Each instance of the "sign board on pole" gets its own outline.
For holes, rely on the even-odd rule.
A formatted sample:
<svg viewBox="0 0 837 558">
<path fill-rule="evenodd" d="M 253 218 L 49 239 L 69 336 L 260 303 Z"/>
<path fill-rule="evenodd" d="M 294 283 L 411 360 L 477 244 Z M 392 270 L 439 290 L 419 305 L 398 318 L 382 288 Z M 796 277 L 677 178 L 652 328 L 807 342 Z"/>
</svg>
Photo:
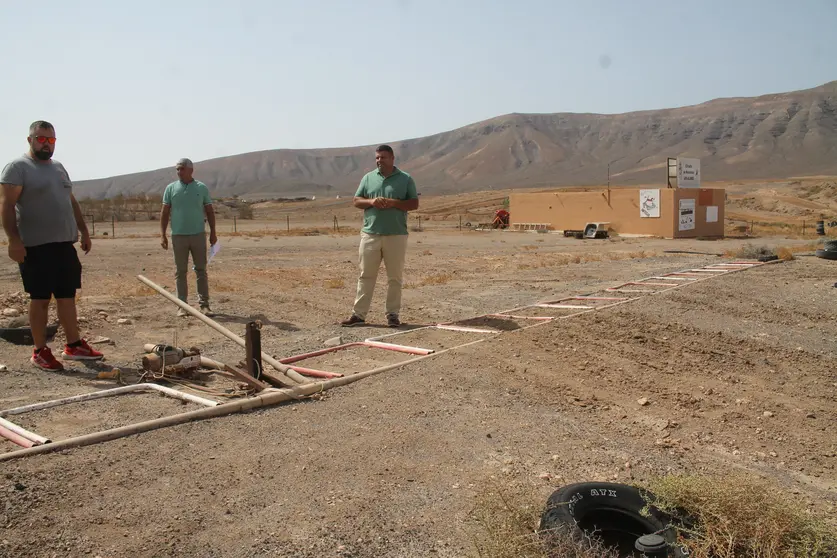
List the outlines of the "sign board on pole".
<svg viewBox="0 0 837 558">
<path fill-rule="evenodd" d="M 700 188 L 700 159 L 686 158 L 678 158 L 677 165 L 677 180 L 678 188 Z"/>
<path fill-rule="evenodd" d="M 694 230 L 695 228 L 695 215 L 696 199 L 681 199 L 679 202 L 679 231 Z"/>
</svg>

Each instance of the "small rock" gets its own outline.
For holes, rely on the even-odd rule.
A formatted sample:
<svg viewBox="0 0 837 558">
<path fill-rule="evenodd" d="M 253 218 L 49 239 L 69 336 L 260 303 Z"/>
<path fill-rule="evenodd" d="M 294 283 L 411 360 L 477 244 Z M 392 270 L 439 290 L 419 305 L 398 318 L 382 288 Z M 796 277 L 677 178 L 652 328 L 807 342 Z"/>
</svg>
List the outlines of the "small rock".
<svg viewBox="0 0 837 558">
<path fill-rule="evenodd" d="M 778 455 L 775 451 L 771 451 L 770 453 L 769 451 L 769 455 L 774 458 L 778 456 Z"/>
<path fill-rule="evenodd" d="M 130 325 L 132 324 L 132 320 L 125 318 L 121 318 L 123 319 L 118 319 L 117 322 L 118 325 Z"/>
<path fill-rule="evenodd" d="M 5 308 L 2 312 L 3 315 L 7 317 L 16 317 L 20 315 L 20 311 L 14 308 Z"/>
<path fill-rule="evenodd" d="M 88 321 L 87 317 L 83 316 L 78 316 L 77 319 L 78 323 L 85 323 Z"/>
<path fill-rule="evenodd" d="M 648 398 L 641 398 L 637 400 L 637 403 L 641 406 L 646 406 L 650 404 L 650 402 Z"/>
<path fill-rule="evenodd" d="M 764 411 L 763 414 L 764 417 L 770 418 L 774 416 L 774 413 L 770 411 Z"/>
<path fill-rule="evenodd" d="M 0 365 L 0 372 L 3 372 L 8 371 L 8 367 L 5 365 Z"/>
<path fill-rule="evenodd" d="M 551 479 L 551 475 L 549 473 L 545 472 L 543 472 L 538 475 L 540 479 L 545 480 L 549 480 Z"/>
<path fill-rule="evenodd" d="M 109 344 L 113 342 L 110 338 L 101 336 L 97 336 L 97 337 L 89 341 L 90 344 L 103 344 L 107 343 Z"/>
<path fill-rule="evenodd" d="M 324 346 L 329 347 L 335 347 L 340 345 L 344 343 L 341 336 L 337 336 L 329 339 L 324 342 Z"/>
<path fill-rule="evenodd" d="M 813 413 L 808 413 L 806 416 L 806 418 L 811 419 L 815 419 L 816 417 L 817 416 Z"/>
</svg>

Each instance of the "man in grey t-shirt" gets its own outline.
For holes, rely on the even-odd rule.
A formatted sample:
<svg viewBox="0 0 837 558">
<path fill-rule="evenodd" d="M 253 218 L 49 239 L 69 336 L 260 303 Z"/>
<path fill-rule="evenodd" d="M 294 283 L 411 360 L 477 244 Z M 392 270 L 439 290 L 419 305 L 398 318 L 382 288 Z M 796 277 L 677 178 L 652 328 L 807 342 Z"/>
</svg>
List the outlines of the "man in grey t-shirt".
<svg viewBox="0 0 837 558">
<path fill-rule="evenodd" d="M 91 248 L 91 240 L 79 205 L 72 193 L 72 183 L 66 170 L 62 164 L 52 159 L 56 137 L 53 125 L 45 121 L 36 121 L 30 127 L 28 139 L 29 152 L 7 164 L 0 175 L 3 195 L 2 208 L 3 227 L 9 240 L 8 254 L 11 259 L 18 263 L 25 291 L 30 295 L 29 318 L 34 347 L 31 361 L 36 367 L 46 370 L 63 370 L 63 366 L 52 354 L 47 344 L 47 325 L 50 300 L 55 297 L 59 321 L 65 333 L 67 342 L 62 354 L 64 360 L 97 360 L 103 357 L 102 353 L 92 349 L 79 333 L 75 301 L 76 290 L 81 287 L 81 265 L 74 245 L 81 233 L 81 248 L 88 254 Z"/>
</svg>

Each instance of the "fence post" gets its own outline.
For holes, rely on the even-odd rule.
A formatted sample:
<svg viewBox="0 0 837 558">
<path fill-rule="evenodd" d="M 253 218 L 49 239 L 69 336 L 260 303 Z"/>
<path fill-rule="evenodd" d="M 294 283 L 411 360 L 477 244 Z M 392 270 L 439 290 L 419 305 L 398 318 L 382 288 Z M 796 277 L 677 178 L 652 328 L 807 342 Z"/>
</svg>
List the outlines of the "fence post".
<svg viewBox="0 0 837 558">
<path fill-rule="evenodd" d="M 805 220 L 803 220 L 802 225 L 802 235 L 804 238 L 805 234 L 805 230 L 806 226 Z"/>
<path fill-rule="evenodd" d="M 462 217 L 463 216 L 459 215 L 459 229 L 461 232 L 462 228 Z"/>
<path fill-rule="evenodd" d="M 115 217 L 112 213 L 112 238 L 115 238 Z"/>
<path fill-rule="evenodd" d="M 234 225 L 234 233 L 238 232 L 237 231 L 237 222 L 235 214 L 233 217 Z"/>
<path fill-rule="evenodd" d="M 95 238 L 95 215 L 91 215 L 92 227 L 92 234 Z"/>
<path fill-rule="evenodd" d="M 290 231 L 289 220 L 289 215 L 286 215 L 286 219 L 287 229 L 288 233 Z"/>
</svg>

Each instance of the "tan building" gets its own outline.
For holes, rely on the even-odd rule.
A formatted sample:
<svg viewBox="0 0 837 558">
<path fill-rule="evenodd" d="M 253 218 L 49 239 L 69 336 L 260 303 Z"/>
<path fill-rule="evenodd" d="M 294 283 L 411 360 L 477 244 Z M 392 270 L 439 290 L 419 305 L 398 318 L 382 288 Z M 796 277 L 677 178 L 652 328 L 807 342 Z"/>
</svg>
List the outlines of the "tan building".
<svg viewBox="0 0 837 558">
<path fill-rule="evenodd" d="M 704 188 L 662 188 L 621 188 L 579 192 L 560 191 L 533 193 L 516 193 L 509 196 L 511 229 L 542 228 L 546 225 L 550 230 L 583 230 L 588 223 L 595 222 L 608 223 L 607 230 L 621 234 L 649 235 L 668 238 L 723 237 L 725 190 Z"/>
</svg>

